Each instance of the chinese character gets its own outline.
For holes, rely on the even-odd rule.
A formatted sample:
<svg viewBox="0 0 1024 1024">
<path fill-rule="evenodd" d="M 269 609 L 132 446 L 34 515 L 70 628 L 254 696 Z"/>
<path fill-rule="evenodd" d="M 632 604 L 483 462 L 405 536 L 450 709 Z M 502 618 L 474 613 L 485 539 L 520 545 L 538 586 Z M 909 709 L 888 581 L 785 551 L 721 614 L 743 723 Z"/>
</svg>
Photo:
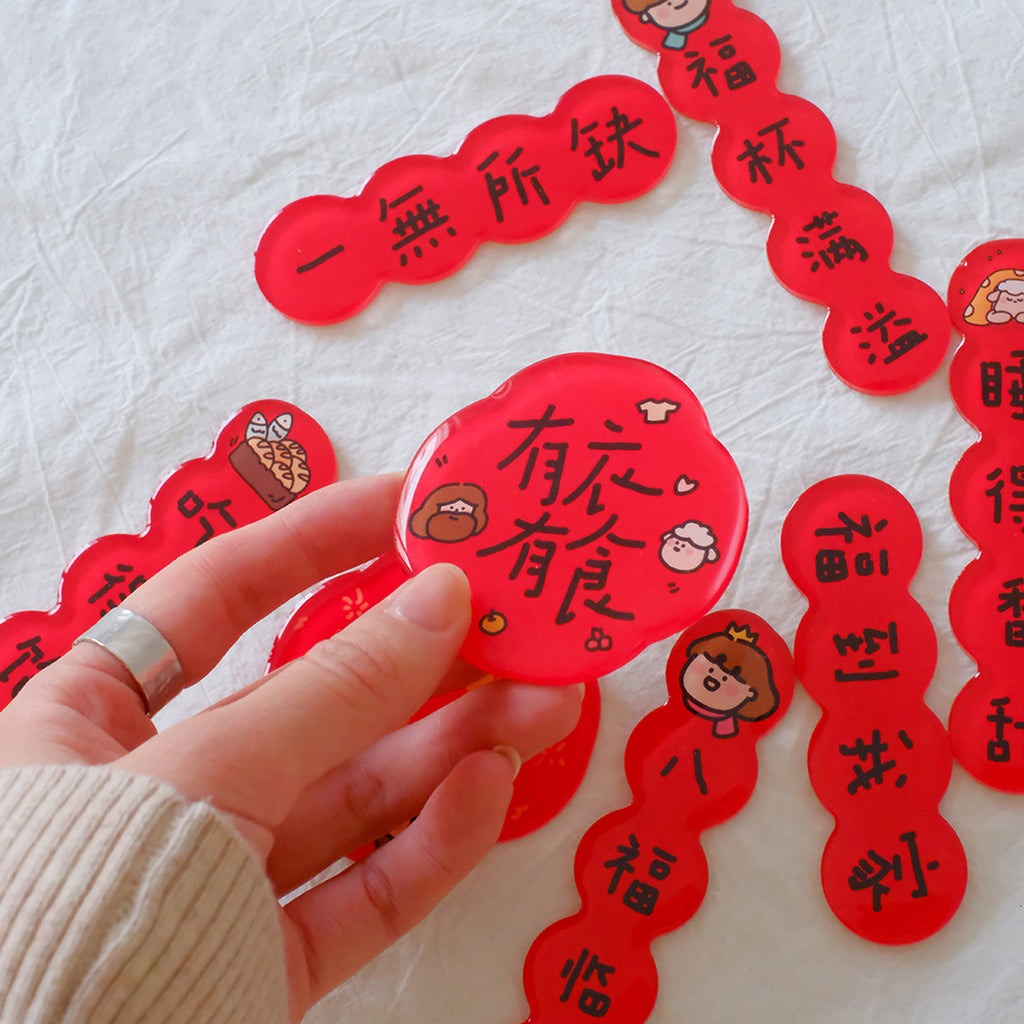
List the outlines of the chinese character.
<svg viewBox="0 0 1024 1024">
<path fill-rule="evenodd" d="M 836 514 L 842 525 L 837 527 L 823 527 L 815 530 L 815 536 L 843 536 L 846 545 L 852 543 L 855 534 L 866 539 L 870 539 L 874 533 L 878 533 L 885 529 L 888 524 L 887 520 L 881 519 L 872 526 L 869 517 L 865 514 L 861 516 L 859 521 L 855 521 L 852 517 L 842 511 Z"/>
<path fill-rule="evenodd" d="M 999 362 L 983 361 L 980 365 L 981 401 L 986 408 L 998 408 L 1002 406 L 1004 376 L 1016 378 L 1009 384 L 1009 404 L 1014 410 L 1010 416 L 1015 419 L 1024 419 L 1024 351 L 1014 350 L 1010 355 L 1019 361 L 1015 364 L 1008 364 L 1004 367 Z"/>
<path fill-rule="evenodd" d="M 526 566 L 526 574 L 535 578 L 536 583 L 523 593 L 528 597 L 538 597 L 542 594 L 551 562 L 556 550 L 556 544 L 549 539 L 538 540 L 530 539 L 536 534 L 560 536 L 568 534 L 568 527 L 549 525 L 550 512 L 543 512 L 534 523 L 523 519 L 515 519 L 514 523 L 520 532 L 494 545 L 476 551 L 478 557 L 487 557 L 519 544 L 520 551 L 509 575 L 509 579 L 515 580 Z"/>
<path fill-rule="evenodd" d="M 874 655 L 881 649 L 883 640 L 888 645 L 890 654 L 897 654 L 899 649 L 896 622 L 890 622 L 885 630 L 866 628 L 861 636 L 852 632 L 845 637 L 836 634 L 832 637 L 838 653 L 844 657 L 851 651 L 858 652 L 864 646 L 864 655 Z M 848 672 L 838 669 L 834 673 L 835 679 L 840 682 L 853 681 L 877 681 L 899 677 L 898 670 Z M 857 662 L 858 669 L 869 670 L 874 668 L 875 662 L 872 657 L 865 657 Z"/>
<path fill-rule="evenodd" d="M 568 1003 L 578 980 L 589 981 L 594 977 L 602 989 L 608 986 L 608 977 L 615 972 L 615 967 L 601 963 L 598 954 L 591 955 L 589 949 L 584 947 L 576 961 L 570 959 L 565 962 L 561 972 L 561 977 L 568 980 L 560 997 L 560 1002 Z M 611 1004 L 611 999 L 606 993 L 594 988 L 586 988 L 581 991 L 577 1004 L 580 1010 L 586 1015 L 594 1017 L 604 1017 Z"/>
<path fill-rule="evenodd" d="M 802 227 L 805 232 L 818 231 L 817 240 L 825 244 L 824 248 L 804 250 L 801 254 L 803 258 L 813 260 L 810 272 L 815 273 L 823 266 L 832 271 L 840 262 L 856 260 L 863 262 L 869 258 L 869 254 L 860 242 L 843 234 L 842 226 L 833 224 L 839 217 L 837 212 L 824 211 Z M 802 245 L 813 244 L 809 235 L 801 235 L 795 240 Z"/>
<path fill-rule="evenodd" d="M 879 913 L 882 909 L 882 897 L 891 891 L 891 887 L 885 884 L 886 879 L 896 882 L 903 881 L 903 864 L 901 854 L 896 853 L 889 860 L 872 849 L 854 867 L 849 878 L 850 891 L 872 891 L 872 910 Z M 922 898 L 929 895 L 915 832 L 909 831 L 900 835 L 900 841 L 906 845 L 916 886 L 910 895 L 912 899 Z M 936 860 L 926 864 L 927 870 L 934 871 L 940 866 Z"/>
<path fill-rule="evenodd" d="M 897 767 L 896 759 L 883 760 L 883 754 L 889 750 L 889 745 L 882 740 L 880 729 L 875 729 L 868 744 L 860 737 L 851 745 L 840 744 L 839 753 L 846 757 L 856 757 L 861 763 L 869 764 L 866 769 L 860 764 L 853 764 L 854 777 L 847 787 L 849 793 L 854 796 L 861 789 L 868 790 L 874 785 L 881 785 L 886 773 Z M 912 749 L 913 744 L 908 734 L 903 730 L 899 730 L 898 737 L 906 749 Z M 902 788 L 907 780 L 907 775 L 900 773 L 895 781 L 896 788 Z"/>
<path fill-rule="evenodd" d="M 804 147 L 805 141 L 796 139 L 788 140 L 784 130 L 789 123 L 789 118 L 784 118 L 765 127 L 758 132 L 759 138 L 774 134 L 776 146 L 774 158 L 763 153 L 766 146 L 765 142 L 756 143 L 749 139 L 745 139 L 745 147 L 736 158 L 740 162 L 747 160 L 751 183 L 757 183 L 759 175 L 768 184 L 772 184 L 773 178 L 768 165 L 774 164 L 781 169 L 790 161 L 800 171 L 805 165 L 797 151 L 797 147 Z"/>
<path fill-rule="evenodd" d="M 1003 587 L 1008 588 L 999 594 L 1000 602 L 996 610 L 1001 613 L 1009 610 L 1015 619 L 1020 619 L 1022 615 L 1022 602 L 1024 602 L 1024 593 L 1020 589 L 1024 582 L 1024 578 L 1016 578 L 1004 582 Z"/>
<path fill-rule="evenodd" d="M 567 494 L 562 491 L 569 469 L 570 443 L 546 438 L 574 424 L 573 417 L 557 417 L 554 404 L 550 404 L 539 417 L 507 421 L 510 430 L 526 432 L 521 441 L 496 465 L 501 471 L 521 462 L 518 490 L 526 491 L 540 483 L 538 502 L 542 507 L 569 506 L 586 497 L 586 516 L 596 516 L 606 512 L 606 505 L 601 499 L 604 484 L 639 495 L 656 497 L 664 493 L 663 488 L 650 486 L 636 479 L 635 467 L 627 466 L 615 473 L 609 465 L 613 456 L 641 450 L 640 443 L 616 439 L 623 427 L 609 420 L 604 423 L 614 439 L 589 440 L 585 449 L 595 457 L 582 477 L 569 477 Z M 594 554 L 574 569 L 555 617 L 556 624 L 565 624 L 577 617 L 572 605 L 578 590 L 603 592 L 599 597 L 587 597 L 582 603 L 597 615 L 620 620 L 634 620 L 635 613 L 613 606 L 610 594 L 605 593 L 612 565 L 610 545 L 629 548 L 645 548 L 646 540 L 625 536 L 618 528 L 619 514 L 608 511 L 597 526 L 578 536 L 569 538 L 569 528 L 552 521 L 552 513 L 546 510 L 535 519 L 514 519 L 517 532 L 475 552 L 481 558 L 518 546 L 519 551 L 508 578 L 517 579 L 522 572 L 535 580 L 523 595 L 536 598 L 542 594 L 557 547 L 557 538 L 565 538 L 564 551 L 573 552 L 594 545 Z M 598 641 L 586 641 L 587 649 L 605 650 L 612 640 L 602 633 Z"/>
<path fill-rule="evenodd" d="M 607 587 L 608 577 L 612 565 L 609 548 L 598 547 L 595 552 L 601 557 L 588 559 L 585 563 L 586 568 L 577 566 L 574 571 L 555 619 L 556 623 L 561 625 L 572 621 L 577 614 L 570 607 L 577 589 L 581 585 L 584 590 L 595 591 L 603 591 Z M 584 599 L 583 604 L 597 614 L 620 620 L 630 621 L 636 618 L 634 613 L 609 607 L 611 599 L 609 594 L 603 594 L 600 599 Z"/>
<path fill-rule="evenodd" d="M 133 571 L 132 565 L 119 564 L 116 567 L 118 574 L 108 572 L 103 575 L 104 582 L 102 586 L 87 599 L 90 604 L 94 604 L 106 597 L 106 607 L 101 609 L 100 613 L 101 617 L 114 608 L 145 581 L 145 577 L 140 573 L 129 581 L 126 574 Z M 121 584 L 126 584 L 126 591 L 117 593 L 112 597 L 107 597 L 108 594 Z"/>
<path fill-rule="evenodd" d="M 895 328 L 908 327 L 912 322 L 910 317 L 896 318 L 895 311 L 887 310 L 883 303 L 877 301 L 874 312 L 866 310 L 863 315 L 868 322 L 866 327 L 858 326 L 851 328 L 851 334 L 874 333 L 886 348 L 889 354 L 883 358 L 883 363 L 890 364 L 928 339 L 928 335 L 914 329 L 903 331 L 890 340 L 890 325 Z M 865 339 L 858 344 L 862 350 L 870 351 L 872 344 L 871 340 Z M 870 366 L 876 362 L 878 356 L 871 351 L 867 360 Z"/>
<path fill-rule="evenodd" d="M 1009 762 L 1011 755 L 1011 749 L 1009 741 L 1006 737 L 1006 730 L 1011 724 L 1014 729 L 1024 729 L 1024 721 L 1020 720 L 1016 721 L 1005 712 L 1010 700 L 1008 697 L 990 699 L 990 705 L 994 712 L 985 718 L 995 725 L 995 739 L 987 741 L 987 759 L 992 762 L 999 763 Z"/>
<path fill-rule="evenodd" d="M 1002 478 L 1003 468 L 998 467 L 986 475 L 986 479 L 992 482 L 992 486 L 985 490 L 985 496 L 992 498 L 992 523 L 997 524 L 1002 523 L 1004 503 L 1003 493 L 1006 483 Z M 1010 473 L 1010 484 L 1015 489 L 1010 492 L 1010 498 L 1017 499 L 1017 503 L 1012 503 L 1007 506 L 1008 510 L 1013 513 L 1020 513 L 1012 515 L 1012 521 L 1019 525 L 1024 523 L 1024 503 L 1020 503 L 1024 496 L 1024 465 L 1014 465 L 1009 467 Z"/>
<path fill-rule="evenodd" d="M 571 123 L 572 131 L 571 152 L 577 152 L 582 136 L 586 136 L 589 144 L 582 155 L 594 158 L 596 166 L 591 172 L 593 179 L 599 181 L 613 170 L 624 168 L 627 147 L 645 157 L 658 158 L 660 153 L 627 136 L 643 124 L 643 118 L 631 119 L 613 105 L 610 119 L 602 126 L 610 130 L 603 139 L 594 133 L 599 127 L 599 120 L 581 127 L 577 119 L 573 118 Z M 612 145 L 614 155 L 610 156 L 604 153 L 605 145 Z"/>
<path fill-rule="evenodd" d="M 206 509 L 217 512 L 230 529 L 236 527 L 237 523 L 227 509 L 231 504 L 231 499 L 205 503 L 195 492 L 191 490 L 178 499 L 177 506 L 180 513 L 184 518 L 189 519 L 199 515 L 198 523 L 203 527 L 203 533 L 192 547 L 198 547 L 214 536 L 215 531 L 208 517 L 199 513 Z"/>
<path fill-rule="evenodd" d="M 411 200 L 423 191 L 423 186 L 417 186 L 393 201 L 380 198 L 380 223 L 386 222 L 392 211 L 404 206 L 404 210 L 395 217 L 392 233 L 399 238 L 392 246 L 392 250 L 400 253 L 400 262 L 403 267 L 408 264 L 408 253 L 402 250 L 411 245 L 415 256 L 420 259 L 425 252 L 419 242 L 424 239 L 434 248 L 438 247 L 439 240 L 434 233 L 443 226 L 450 237 L 457 233 L 449 223 L 449 217 L 441 213 L 439 204 L 431 198 L 411 204 Z"/>
<path fill-rule="evenodd" d="M 42 671 L 46 667 L 54 662 L 56 658 L 44 661 L 44 654 L 40 646 L 41 636 L 37 635 L 16 644 L 15 649 L 21 653 L 0 672 L 0 682 L 9 683 L 13 674 L 26 662 L 34 666 L 36 672 Z M 11 697 L 16 696 L 31 677 L 26 674 L 15 682 L 11 690 Z"/>
<path fill-rule="evenodd" d="M 527 187 L 527 182 L 543 205 L 550 205 L 550 200 L 538 176 L 539 168 L 537 164 L 521 169 L 515 165 L 524 150 L 518 146 L 505 161 L 505 165 L 511 168 L 511 180 L 522 206 L 528 205 L 531 197 Z M 501 200 L 510 190 L 509 178 L 503 174 L 495 175 L 488 169 L 499 157 L 498 151 L 494 151 L 477 167 L 478 171 L 485 172 L 485 180 L 497 223 L 503 223 L 505 218 Z"/>
</svg>

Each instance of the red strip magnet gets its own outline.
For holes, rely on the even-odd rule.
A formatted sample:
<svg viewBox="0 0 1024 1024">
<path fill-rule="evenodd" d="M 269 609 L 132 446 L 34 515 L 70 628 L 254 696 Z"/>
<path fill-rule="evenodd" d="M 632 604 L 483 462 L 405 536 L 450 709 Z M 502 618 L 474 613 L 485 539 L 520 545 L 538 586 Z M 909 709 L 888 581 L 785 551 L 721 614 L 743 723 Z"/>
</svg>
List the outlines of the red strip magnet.
<svg viewBox="0 0 1024 1024">
<path fill-rule="evenodd" d="M 0 622 L 0 708 L 4 707 L 33 676 L 68 650 L 74 639 L 149 578 L 180 555 L 220 533 L 260 519 L 336 479 L 336 462 L 332 444 L 317 422 L 294 405 L 276 400 L 265 400 L 245 406 L 223 426 L 209 455 L 186 462 L 162 483 L 150 502 L 148 527 L 138 535 L 107 535 L 93 542 L 71 561 L 62 574 L 57 605 L 51 611 L 19 611 Z"/>
<path fill-rule="evenodd" d="M 789 575 L 810 603 L 800 624 L 794 648 L 797 675 L 824 712 L 808 747 L 808 769 L 815 792 L 837 822 L 822 857 L 822 888 L 833 912 L 851 931 L 874 942 L 896 944 L 920 941 L 944 927 L 960 905 L 967 881 L 966 857 L 959 839 L 937 808 L 951 778 L 952 754 L 944 728 L 922 699 L 936 664 L 936 638 L 931 622 L 907 589 L 922 557 L 922 536 L 917 516 L 905 498 L 889 485 L 867 476 L 847 475 L 825 479 L 807 490 L 789 512 L 782 531 L 782 554 Z"/>
<path fill-rule="evenodd" d="M 849 386 L 869 394 L 890 395 L 917 387 L 935 372 L 949 347 L 950 329 L 942 298 L 922 281 L 894 272 L 889 264 L 893 246 L 892 223 L 882 205 L 867 192 L 836 181 L 832 174 L 836 153 L 835 131 L 826 116 L 808 101 L 779 92 L 775 84 L 781 62 L 778 41 L 766 22 L 726 0 L 612 0 L 613 9 L 626 33 L 641 46 L 659 54 L 659 81 L 671 104 L 683 115 L 719 125 L 712 158 L 715 174 L 726 193 L 741 205 L 774 216 L 766 247 L 770 264 L 781 284 L 796 295 L 829 308 L 822 335 L 826 357 L 835 374 Z"/>
<path fill-rule="evenodd" d="M 642 1024 L 655 1005 L 659 980 L 650 948 L 653 939 L 683 925 L 701 905 L 708 885 L 708 863 L 699 839 L 701 831 L 734 816 L 749 799 L 757 779 L 756 743 L 788 709 L 794 686 L 793 662 L 786 644 L 765 621 L 743 610 L 723 610 L 707 616 L 678 637 L 666 666 L 669 701 L 639 722 L 626 745 L 625 767 L 634 802 L 596 822 L 580 841 L 575 860 L 575 880 L 583 904 L 578 914 L 551 925 L 532 945 L 524 965 L 524 983 L 530 1006 L 529 1024 L 569 1024 L 587 1017 L 602 1017 L 610 1024 Z"/>
<path fill-rule="evenodd" d="M 624 76 L 603 76 L 586 80 L 569 90 L 546 118 L 512 115 L 485 122 L 471 133 L 455 155 L 445 158 L 421 155 L 403 157 L 378 168 L 360 194 L 345 198 L 323 194 L 300 199 L 285 207 L 265 230 L 255 254 L 255 278 L 265 297 L 284 315 L 309 324 L 329 324 L 351 317 L 368 304 L 385 281 L 415 284 L 437 281 L 459 270 L 483 241 L 514 243 L 531 241 L 556 230 L 579 201 L 610 203 L 630 200 L 652 189 L 666 173 L 676 148 L 676 128 L 673 113 L 659 93 L 641 81 Z"/>
<path fill-rule="evenodd" d="M 1020 562 L 1024 549 L 1024 467 L 1020 463 L 1021 442 L 1024 437 L 1024 238 L 989 242 L 971 251 L 952 275 L 947 297 L 954 325 L 964 334 L 949 371 L 953 398 L 963 417 L 980 431 L 980 438 L 961 458 L 952 475 L 949 487 L 951 509 L 965 533 L 977 544 L 980 553 L 955 582 L 950 599 L 950 620 L 959 642 L 977 664 L 977 673 L 962 689 L 951 709 L 949 728 L 955 756 L 970 773 L 985 784 L 1004 791 L 1024 792 L 1024 645 L 1024 583 Z"/>
</svg>

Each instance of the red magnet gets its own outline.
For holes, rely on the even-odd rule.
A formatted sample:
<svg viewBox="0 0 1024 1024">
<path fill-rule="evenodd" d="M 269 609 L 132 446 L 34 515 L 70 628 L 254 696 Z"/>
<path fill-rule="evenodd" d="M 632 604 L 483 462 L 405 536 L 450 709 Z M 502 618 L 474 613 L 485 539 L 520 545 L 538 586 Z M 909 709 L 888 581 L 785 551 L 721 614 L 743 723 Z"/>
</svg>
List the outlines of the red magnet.
<svg viewBox="0 0 1024 1024">
<path fill-rule="evenodd" d="M 490 120 L 472 131 L 456 154 L 446 158 L 422 155 L 402 157 L 378 169 L 358 196 L 315 195 L 292 202 L 268 225 L 255 254 L 255 279 L 266 298 L 284 315 L 310 324 L 329 324 L 354 316 L 370 302 L 385 281 L 415 284 L 437 281 L 459 270 L 483 241 L 514 243 L 531 241 L 554 231 L 580 201 L 610 203 L 630 200 L 652 189 L 666 173 L 676 148 L 676 127 L 673 113 L 661 95 L 642 81 L 623 76 L 602 76 L 584 81 L 568 91 L 547 117 L 512 115 Z"/>
<path fill-rule="evenodd" d="M 69 649 L 74 639 L 172 560 L 216 535 L 260 519 L 336 479 L 336 462 L 332 445 L 318 423 L 292 404 L 268 399 L 243 407 L 220 431 L 209 455 L 185 463 L 164 481 L 150 501 L 149 526 L 139 535 L 108 535 L 93 542 L 71 561 L 62 574 L 58 604 L 49 611 L 24 611 L 13 614 L 0 623 L 0 709 L 35 675 Z"/>
<path fill-rule="evenodd" d="M 958 640 L 977 665 L 977 674 L 967 683 L 953 704 L 948 724 L 955 757 L 978 780 L 1002 791 L 1024 792 L 1024 667 L 1024 579 L 1020 576 L 1024 546 L 1024 466 L 1020 465 L 1024 418 L 1024 238 L 990 242 L 972 251 L 953 273 L 948 292 L 949 312 L 965 339 L 955 353 L 950 372 L 952 396 L 960 412 L 982 435 L 964 454 L 952 474 L 949 488 L 951 508 L 962 529 L 979 548 L 979 556 L 965 568 L 953 587 L 949 606 L 951 623 Z"/>
<path fill-rule="evenodd" d="M 942 299 L 922 281 L 894 272 L 889 264 L 893 246 L 892 222 L 879 202 L 863 190 L 836 181 L 832 174 L 836 153 L 836 133 L 825 115 L 808 101 L 779 92 L 775 84 L 781 62 L 778 41 L 765 21 L 725 0 L 612 0 L 613 9 L 627 34 L 641 46 L 659 54 L 659 80 L 671 104 L 683 115 L 720 125 L 711 160 L 722 188 L 739 204 L 774 216 L 767 244 L 768 261 L 780 282 L 797 296 L 829 307 L 822 337 L 826 356 L 834 372 L 849 386 L 871 394 L 890 395 L 917 387 L 935 372 L 949 347 L 950 328 Z"/>
<path fill-rule="evenodd" d="M 740 475 L 727 450 L 713 437 L 703 410 L 686 385 L 658 365 L 627 357 L 584 353 L 552 357 L 521 370 L 490 396 L 450 417 L 430 435 L 412 461 L 400 499 L 396 531 L 397 552 L 414 572 L 440 560 L 459 564 L 471 582 L 474 624 L 461 653 L 471 664 L 500 677 L 554 685 L 599 677 L 627 663 L 647 645 L 693 623 L 720 597 L 735 569 L 746 530 L 747 504 Z"/>
<path fill-rule="evenodd" d="M 639 722 L 626 747 L 625 767 L 634 802 L 596 821 L 580 842 L 575 861 L 575 880 L 583 905 L 576 915 L 553 924 L 534 941 L 524 965 L 524 983 L 531 1010 L 528 1024 L 572 1024 L 585 1016 L 605 1018 L 608 1024 L 643 1024 L 657 1001 L 658 975 L 649 947 L 654 939 L 685 924 L 701 905 L 709 880 L 708 863 L 700 842 L 700 832 L 735 815 L 750 798 L 757 779 L 756 743 L 788 709 L 794 686 L 793 660 L 785 643 L 764 620 L 743 610 L 723 610 L 703 618 L 679 637 L 670 655 L 666 672 L 669 701 Z"/>
<path fill-rule="evenodd" d="M 944 728 L 923 700 L 936 664 L 936 638 L 931 622 L 907 590 L 922 556 L 922 535 L 917 517 L 906 499 L 892 487 L 871 477 L 850 475 L 826 479 L 809 488 L 791 509 L 782 530 L 782 554 L 788 573 L 810 603 L 797 632 L 794 652 L 798 677 L 824 712 L 808 747 L 809 775 L 817 796 L 837 821 L 822 857 L 822 886 L 833 912 L 852 932 L 872 941 L 894 945 L 919 941 L 942 929 L 960 906 L 967 880 L 966 858 L 959 838 L 937 809 L 951 777 L 952 755 Z"/>
<path fill-rule="evenodd" d="M 562 810 L 578 789 L 589 763 L 600 719 L 600 692 L 596 680 L 586 682 L 579 721 L 570 735 L 524 763 L 515 781 L 513 796 L 499 842 L 521 837 L 544 825 Z M 387 596 L 410 576 L 408 570 L 393 552 L 363 566 L 335 577 L 320 586 L 292 614 L 275 641 L 267 670 L 272 671 L 306 652 L 316 643 L 333 635 Z M 492 681 L 493 677 L 484 676 L 471 686 L 431 700 L 413 717 L 417 720 L 477 687 Z M 352 859 L 358 859 L 371 851 L 371 846 L 353 853 Z"/>
</svg>

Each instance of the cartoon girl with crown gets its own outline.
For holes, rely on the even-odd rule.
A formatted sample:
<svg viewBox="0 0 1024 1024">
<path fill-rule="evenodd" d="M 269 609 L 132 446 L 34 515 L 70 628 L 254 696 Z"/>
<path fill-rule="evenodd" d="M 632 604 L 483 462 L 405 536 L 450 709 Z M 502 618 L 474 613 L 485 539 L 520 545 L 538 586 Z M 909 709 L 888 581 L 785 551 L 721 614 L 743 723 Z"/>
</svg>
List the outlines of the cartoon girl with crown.
<svg viewBox="0 0 1024 1024">
<path fill-rule="evenodd" d="M 758 636 L 747 627 L 731 623 L 726 630 L 698 638 L 691 642 L 686 653 L 687 659 L 678 676 L 684 705 L 691 713 L 713 722 L 713 735 L 724 739 L 738 733 L 738 719 L 754 722 L 771 716 L 779 705 L 779 695 L 773 681 L 771 664 L 767 656 L 757 645 Z"/>
</svg>

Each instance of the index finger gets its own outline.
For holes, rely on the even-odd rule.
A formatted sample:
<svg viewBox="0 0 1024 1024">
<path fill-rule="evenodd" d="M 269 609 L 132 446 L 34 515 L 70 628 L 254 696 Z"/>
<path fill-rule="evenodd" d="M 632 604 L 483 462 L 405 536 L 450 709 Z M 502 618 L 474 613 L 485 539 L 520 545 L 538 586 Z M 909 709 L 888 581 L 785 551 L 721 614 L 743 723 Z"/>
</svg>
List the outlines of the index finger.
<svg viewBox="0 0 1024 1024">
<path fill-rule="evenodd" d="M 393 525 L 401 477 L 400 473 L 341 482 L 313 492 L 263 520 L 219 536 L 174 561 L 133 593 L 122 605 L 152 622 L 174 650 L 183 669 L 183 687 L 191 685 L 209 672 L 243 632 L 292 597 L 328 577 L 364 562 L 393 546 Z M 98 657 L 90 645 L 79 645 L 52 667 L 63 676 L 73 676 L 84 660 Z"/>
</svg>

